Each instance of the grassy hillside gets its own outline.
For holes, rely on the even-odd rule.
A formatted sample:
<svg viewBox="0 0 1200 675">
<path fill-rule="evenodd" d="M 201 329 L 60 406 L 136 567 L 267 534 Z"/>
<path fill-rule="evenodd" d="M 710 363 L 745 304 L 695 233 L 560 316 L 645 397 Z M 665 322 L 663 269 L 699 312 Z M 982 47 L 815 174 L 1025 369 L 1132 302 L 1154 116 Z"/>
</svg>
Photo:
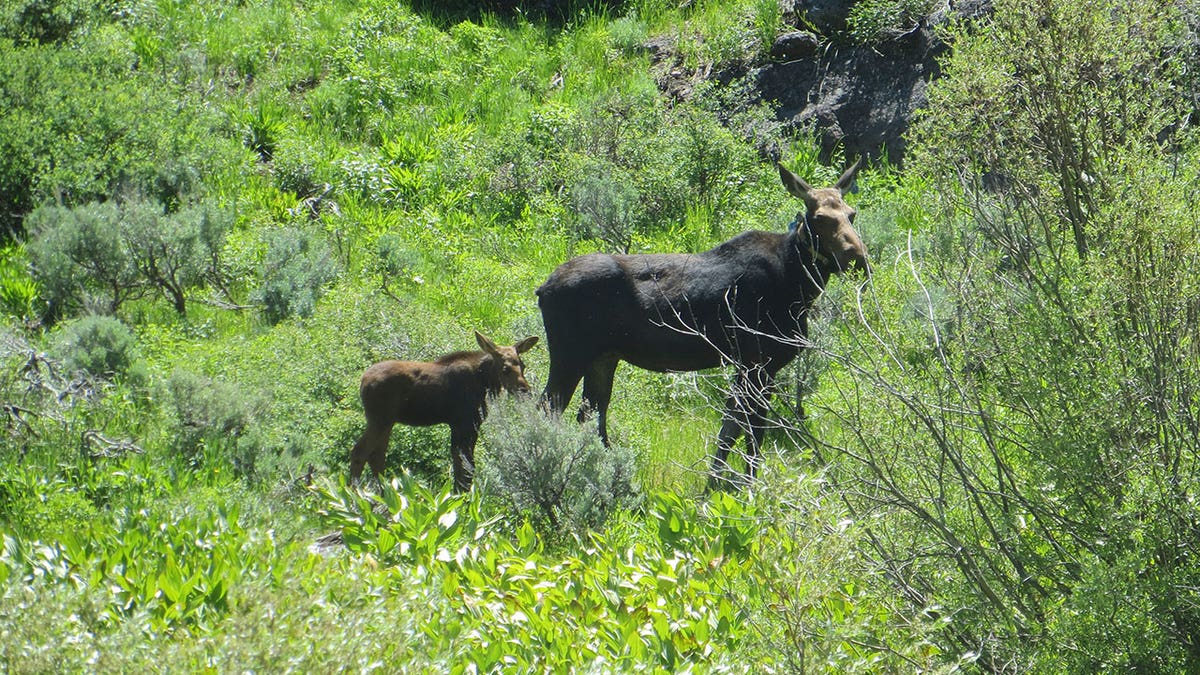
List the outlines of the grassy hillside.
<svg viewBox="0 0 1200 675">
<path fill-rule="evenodd" d="M 0 9 L 0 212 L 6 236 L 0 256 L 0 535 L 0 664 L 12 672 L 169 670 L 442 671 L 678 670 L 1180 672 L 1200 662 L 1196 474 L 1200 467 L 1195 138 L 1195 12 L 1167 3 L 996 3 L 995 15 L 974 26 L 946 26 L 954 43 L 901 173 L 885 163 L 864 170 L 852 200 L 876 269 L 869 286 L 833 281 L 811 329 L 815 346 L 783 375 L 764 477 L 742 494 L 702 492 L 724 396 L 723 373 L 655 375 L 622 366 L 610 415 L 615 449 L 601 452 L 587 427 L 549 422 L 521 403 L 499 406 L 482 433 L 480 486 L 465 497 L 449 495 L 448 431 L 397 427 L 388 454 L 390 482 L 363 492 L 344 485 L 348 454 L 363 425 L 356 380 L 366 366 L 384 358 L 428 359 L 474 345 L 473 329 L 507 344 L 542 331 L 533 291 L 564 259 L 589 251 L 701 251 L 747 228 L 783 229 L 799 207 L 755 148 L 776 144 L 789 167 L 815 184 L 831 182 L 842 167 L 819 165 L 813 140 L 783 132 L 769 109 L 701 80 L 686 103 L 660 97 L 645 42 L 671 42 L 689 73 L 734 60 L 763 60 L 781 15 L 776 1 L 626 2 L 620 10 L 582 9 L 563 22 L 374 1 L 118 2 L 11 0 Z M 861 2 L 859 22 L 914 13 L 913 2 Z M 534 388 L 548 370 L 544 349 L 527 354 Z M 345 545 L 318 553 L 309 546 L 336 530 Z M 538 448 L 545 472 L 511 469 Z M 792 408 L 805 391 L 806 421 Z"/>
</svg>

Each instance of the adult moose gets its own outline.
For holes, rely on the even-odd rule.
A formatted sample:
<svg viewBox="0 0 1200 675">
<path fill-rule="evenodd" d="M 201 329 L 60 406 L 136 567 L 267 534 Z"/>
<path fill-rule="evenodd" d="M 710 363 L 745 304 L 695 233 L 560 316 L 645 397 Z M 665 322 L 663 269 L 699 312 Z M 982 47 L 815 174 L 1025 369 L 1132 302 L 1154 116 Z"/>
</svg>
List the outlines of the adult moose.
<svg viewBox="0 0 1200 675">
<path fill-rule="evenodd" d="M 747 475 L 752 478 L 756 472 L 774 375 L 794 358 L 807 331 L 807 314 L 832 275 L 854 268 L 870 273 L 867 252 L 852 224 L 856 211 L 842 199 L 861 163 L 861 158 L 830 188 L 814 188 L 780 164 L 778 168 L 784 187 L 806 204 L 789 233 L 749 231 L 699 254 L 583 255 L 560 265 L 537 291 L 551 364 L 544 396 L 555 413 L 564 411 L 582 378 L 584 403 L 578 415 L 582 422 L 589 407 L 597 413 L 600 438 L 607 444 L 607 414 L 617 362 L 624 361 L 651 371 L 692 371 L 735 364 L 736 377 L 726 403 L 710 480 L 714 485 L 728 469 L 727 456 L 737 439 L 747 432 Z"/>
<path fill-rule="evenodd" d="M 520 356 L 538 343 L 538 337 L 527 337 L 513 346 L 498 346 L 490 339 L 475 331 L 476 340 L 482 351 L 462 351 L 449 354 L 433 362 L 419 362 L 388 360 L 370 366 L 361 377 L 360 394 L 367 423 L 366 429 L 350 453 L 350 479 L 357 480 L 367 463 L 376 476 L 382 474 L 390 434 L 396 423 L 414 426 L 450 425 L 451 433 L 451 455 L 455 491 L 467 491 L 471 486 L 474 467 L 474 451 L 480 427 L 487 413 L 487 399 L 505 390 L 511 393 L 526 393 L 531 389 L 524 375 L 525 365 Z"/>
</svg>

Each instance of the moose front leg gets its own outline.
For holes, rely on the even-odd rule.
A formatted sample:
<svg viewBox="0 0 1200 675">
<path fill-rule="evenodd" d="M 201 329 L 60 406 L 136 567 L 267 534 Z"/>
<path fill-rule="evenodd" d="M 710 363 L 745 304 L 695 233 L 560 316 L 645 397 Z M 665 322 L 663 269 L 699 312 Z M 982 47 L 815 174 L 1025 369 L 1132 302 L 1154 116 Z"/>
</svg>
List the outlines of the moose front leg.
<svg viewBox="0 0 1200 675">
<path fill-rule="evenodd" d="M 455 426 L 451 427 L 451 455 L 453 475 L 454 492 L 465 492 L 470 490 L 474 473 L 474 450 L 478 437 L 478 426 L 472 424 L 468 425 Z"/>
<path fill-rule="evenodd" d="M 735 394 L 731 394 L 727 399 L 723 415 L 722 424 L 718 436 L 716 453 L 713 459 L 708 486 L 710 490 L 725 489 L 731 485 L 727 477 L 732 469 L 728 462 L 729 454 L 737 440 L 750 428 L 750 420 L 740 398 Z"/>
<path fill-rule="evenodd" d="M 774 373 L 762 368 L 739 372 L 726 403 L 709 480 L 709 489 L 719 489 L 731 485 L 727 475 L 732 471 L 727 458 L 737 440 L 745 435 L 747 447 L 744 457 L 746 465 L 746 478 L 739 482 L 744 485 L 756 476 L 761 459 L 761 449 L 765 435 L 773 377 Z"/>
</svg>

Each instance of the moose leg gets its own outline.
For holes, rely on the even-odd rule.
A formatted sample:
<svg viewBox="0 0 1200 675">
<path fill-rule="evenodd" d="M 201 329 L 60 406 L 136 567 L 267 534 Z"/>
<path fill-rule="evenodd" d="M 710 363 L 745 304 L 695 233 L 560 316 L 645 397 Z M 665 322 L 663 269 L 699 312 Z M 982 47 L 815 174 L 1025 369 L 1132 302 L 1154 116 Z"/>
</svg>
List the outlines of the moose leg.
<svg viewBox="0 0 1200 675">
<path fill-rule="evenodd" d="M 368 421 L 366 429 L 351 451 L 350 458 L 350 477 L 352 482 L 357 480 L 360 476 L 364 465 L 369 464 L 374 475 L 378 477 L 382 474 L 385 467 L 386 453 L 393 424 Z"/>
<path fill-rule="evenodd" d="M 771 383 L 773 379 L 773 372 L 762 368 L 756 368 L 749 370 L 739 370 L 726 404 L 709 482 L 710 488 L 715 488 L 727 483 L 725 476 L 731 469 L 728 463 L 728 455 L 734 445 L 741 436 L 746 435 L 747 449 L 745 456 L 747 477 L 752 478 L 756 475 L 760 459 L 760 450 L 765 433 Z"/>
<path fill-rule="evenodd" d="M 728 483 L 726 476 L 731 469 L 728 463 L 728 455 L 733 446 L 749 426 L 750 421 L 745 411 L 741 395 L 737 390 L 740 384 L 735 384 L 733 389 L 726 401 L 722 423 L 718 436 L 716 453 L 713 459 L 709 482 L 709 489 L 719 489 L 725 487 Z"/>
<path fill-rule="evenodd" d="M 774 372 L 764 369 L 753 371 L 748 378 L 748 386 L 744 394 L 748 398 L 749 424 L 747 438 L 747 461 L 746 474 L 749 479 L 755 478 L 761 461 L 761 449 L 767 426 L 767 418 L 770 408 L 770 400 L 774 378 Z"/>
<path fill-rule="evenodd" d="M 615 371 L 618 363 L 616 359 L 600 360 L 594 362 L 583 378 L 583 398 L 585 402 L 585 407 L 590 406 L 596 410 L 598 418 L 598 433 L 605 447 L 609 446 L 609 441 L 607 433 L 607 412 L 611 399 L 614 382 Z M 585 409 L 580 410 L 581 417 Z"/>
<path fill-rule="evenodd" d="M 454 491 L 459 492 L 465 492 L 470 490 L 474 473 L 474 451 L 478 436 L 478 426 L 473 424 L 457 425 L 451 427 L 451 454 Z"/>
<path fill-rule="evenodd" d="M 583 369 L 576 367 L 572 364 L 568 367 L 556 362 L 552 354 L 550 367 L 547 379 L 547 384 L 543 394 L 543 401 L 549 405 L 551 411 L 561 414 L 569 403 L 583 375 Z"/>
</svg>

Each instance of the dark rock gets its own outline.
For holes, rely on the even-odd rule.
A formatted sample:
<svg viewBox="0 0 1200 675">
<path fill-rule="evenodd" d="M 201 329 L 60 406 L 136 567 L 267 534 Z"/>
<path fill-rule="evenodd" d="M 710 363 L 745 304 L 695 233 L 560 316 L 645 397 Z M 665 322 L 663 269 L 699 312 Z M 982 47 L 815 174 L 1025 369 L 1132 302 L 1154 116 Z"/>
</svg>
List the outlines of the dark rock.
<svg viewBox="0 0 1200 675">
<path fill-rule="evenodd" d="M 660 88 L 674 99 L 688 98 L 700 78 L 727 85 L 741 94 L 731 99 L 755 102 L 770 101 L 774 105 L 777 120 L 785 129 L 814 131 L 819 137 L 822 159 L 828 162 L 839 147 L 848 156 L 878 157 L 885 153 L 891 163 L 902 163 L 905 151 L 905 134 L 915 111 L 926 105 L 929 82 L 939 75 L 938 59 L 949 49 L 933 27 L 951 19 L 978 19 L 990 12 L 991 0 L 951 0 L 905 32 L 877 45 L 854 45 L 842 36 L 821 38 L 843 31 L 853 0 L 781 0 L 785 18 L 790 17 L 796 30 L 780 35 L 770 50 L 771 62 L 701 73 L 679 69 L 677 60 L 668 54 L 675 45 L 656 44 L 653 49 Z M 764 147 L 767 155 L 778 150 Z"/>
<path fill-rule="evenodd" d="M 780 6 L 783 17 L 795 25 L 801 26 L 805 25 L 809 26 L 817 32 L 827 36 L 842 32 L 846 29 L 848 17 L 851 9 L 857 0 L 781 0 Z"/>
<path fill-rule="evenodd" d="M 774 42 L 770 51 L 771 59 L 777 61 L 789 61 L 815 57 L 820 47 L 820 41 L 817 35 L 807 31 L 794 31 L 780 35 Z"/>
</svg>

